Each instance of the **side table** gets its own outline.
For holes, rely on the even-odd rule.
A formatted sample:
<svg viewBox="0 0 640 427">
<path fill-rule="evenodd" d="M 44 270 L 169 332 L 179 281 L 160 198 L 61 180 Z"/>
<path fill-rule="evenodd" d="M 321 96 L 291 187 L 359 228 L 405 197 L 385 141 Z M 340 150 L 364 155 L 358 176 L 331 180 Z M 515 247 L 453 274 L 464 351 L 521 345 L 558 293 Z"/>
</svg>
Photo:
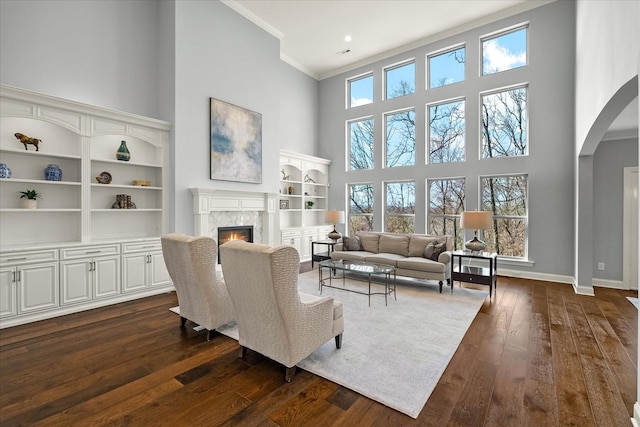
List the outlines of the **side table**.
<svg viewBox="0 0 640 427">
<path fill-rule="evenodd" d="M 452 286 L 454 281 L 458 281 L 485 285 L 489 286 L 490 299 L 492 296 L 492 289 L 495 289 L 497 285 L 497 253 L 475 252 L 459 250 L 452 252 L 451 273 Z M 463 265 L 463 259 L 472 260 L 477 260 L 483 263 L 487 263 L 488 267 L 477 266 L 473 265 Z"/>
<path fill-rule="evenodd" d="M 337 240 L 321 240 L 317 241 L 311 241 L 311 266 L 313 269 L 315 261 L 321 261 L 331 259 L 331 252 L 333 251 L 334 247 L 338 242 Z M 327 247 L 326 252 L 322 252 L 316 253 L 315 245 L 323 245 Z"/>
</svg>

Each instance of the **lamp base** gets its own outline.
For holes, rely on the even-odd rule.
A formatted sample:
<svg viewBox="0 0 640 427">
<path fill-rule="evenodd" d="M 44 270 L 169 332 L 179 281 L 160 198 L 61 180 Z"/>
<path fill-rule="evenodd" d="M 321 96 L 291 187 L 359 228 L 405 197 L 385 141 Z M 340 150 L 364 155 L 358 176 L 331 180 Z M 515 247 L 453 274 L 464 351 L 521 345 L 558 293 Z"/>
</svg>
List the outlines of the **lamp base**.
<svg viewBox="0 0 640 427">
<path fill-rule="evenodd" d="M 334 229 L 330 232 L 328 233 L 327 237 L 332 240 L 336 241 L 342 237 L 341 233 L 336 230 L 334 225 Z"/>
<path fill-rule="evenodd" d="M 475 237 L 474 238 L 466 242 L 465 243 L 465 247 L 469 250 L 473 252 L 481 252 L 485 250 L 486 246 L 485 242 L 481 241 Z"/>
</svg>

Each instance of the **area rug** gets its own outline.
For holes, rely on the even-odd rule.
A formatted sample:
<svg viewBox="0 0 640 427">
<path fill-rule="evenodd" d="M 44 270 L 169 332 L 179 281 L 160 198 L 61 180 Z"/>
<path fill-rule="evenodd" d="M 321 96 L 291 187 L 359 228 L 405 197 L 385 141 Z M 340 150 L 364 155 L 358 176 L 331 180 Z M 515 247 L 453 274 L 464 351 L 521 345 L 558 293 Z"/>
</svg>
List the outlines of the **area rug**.
<svg viewBox="0 0 640 427">
<path fill-rule="evenodd" d="M 345 325 L 342 348 L 337 351 L 334 340 L 330 340 L 296 366 L 332 381 L 412 417 L 417 418 L 489 292 L 455 287 L 452 294 L 448 286 L 439 294 L 437 282 L 419 284 L 415 281 L 404 281 L 397 288 L 397 300 L 390 296 L 386 307 L 383 295 L 371 296 L 371 306 L 368 305 L 368 296 L 337 289 L 323 288 L 323 295 L 330 295 L 343 302 Z M 319 296 L 317 270 L 300 275 L 299 281 L 299 291 Z M 237 328 L 231 324 L 218 329 L 222 334 L 238 339 Z M 354 289 L 361 288 L 367 284 L 347 278 L 347 287 Z M 382 289 L 382 284 L 375 284 L 377 291 Z"/>
<path fill-rule="evenodd" d="M 640 310 L 639 303 L 639 302 L 638 298 L 634 297 L 627 297 L 627 298 L 636 308 Z"/>
</svg>

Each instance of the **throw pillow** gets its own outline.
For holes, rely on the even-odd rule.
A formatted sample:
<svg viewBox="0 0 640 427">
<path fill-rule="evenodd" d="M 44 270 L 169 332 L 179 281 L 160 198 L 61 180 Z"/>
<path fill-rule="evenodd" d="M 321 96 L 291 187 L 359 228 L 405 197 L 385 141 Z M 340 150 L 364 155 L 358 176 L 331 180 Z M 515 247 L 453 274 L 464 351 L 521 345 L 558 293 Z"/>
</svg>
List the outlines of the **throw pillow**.
<svg viewBox="0 0 640 427">
<path fill-rule="evenodd" d="M 362 250 L 361 244 L 360 240 L 358 236 L 352 237 L 344 236 L 342 237 L 343 243 L 343 250 L 348 251 L 358 251 Z"/>
<path fill-rule="evenodd" d="M 435 241 L 428 244 L 425 248 L 424 253 L 424 257 L 432 260 L 437 261 L 440 254 L 446 250 L 446 242 L 440 243 Z"/>
</svg>

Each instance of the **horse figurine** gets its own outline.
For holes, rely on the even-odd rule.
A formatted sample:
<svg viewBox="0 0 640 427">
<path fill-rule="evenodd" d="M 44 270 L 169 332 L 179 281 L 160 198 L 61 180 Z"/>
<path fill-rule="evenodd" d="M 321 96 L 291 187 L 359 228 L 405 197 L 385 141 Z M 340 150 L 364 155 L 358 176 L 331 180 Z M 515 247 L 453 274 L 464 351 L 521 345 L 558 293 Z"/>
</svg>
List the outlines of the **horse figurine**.
<svg viewBox="0 0 640 427">
<path fill-rule="evenodd" d="M 28 150 L 28 144 L 34 145 L 36 147 L 36 151 L 39 151 L 39 143 L 43 141 L 40 139 L 29 137 L 21 133 L 15 133 L 14 135 L 20 142 L 24 144 L 25 150 Z"/>
</svg>

